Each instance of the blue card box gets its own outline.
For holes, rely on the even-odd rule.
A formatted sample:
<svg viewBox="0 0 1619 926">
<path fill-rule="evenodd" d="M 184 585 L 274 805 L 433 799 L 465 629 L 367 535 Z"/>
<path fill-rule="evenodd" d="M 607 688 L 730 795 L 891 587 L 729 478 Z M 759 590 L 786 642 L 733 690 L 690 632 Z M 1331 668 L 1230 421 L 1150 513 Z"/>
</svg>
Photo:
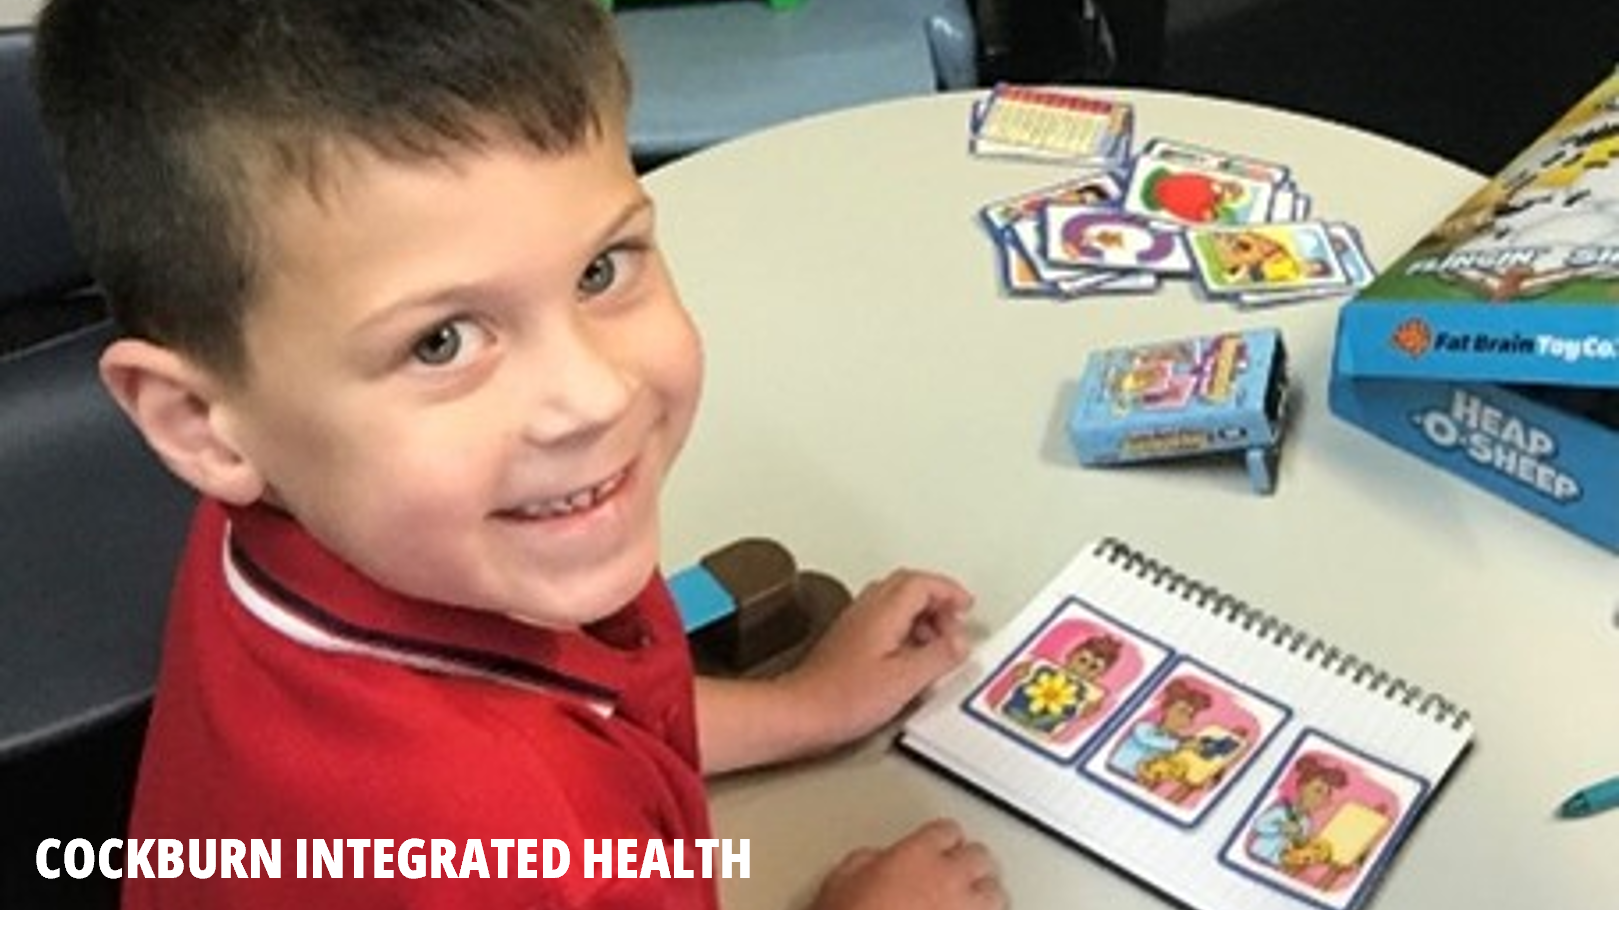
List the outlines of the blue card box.
<svg viewBox="0 0 1619 926">
<path fill-rule="evenodd" d="M 1098 350 L 1090 353 L 1068 414 L 1067 431 L 1079 462 L 1089 466 L 1124 464 L 1157 459 L 1230 452 L 1244 456 L 1255 491 L 1272 491 L 1286 412 L 1288 380 L 1285 350 L 1278 329 L 1259 329 Z"/>
</svg>

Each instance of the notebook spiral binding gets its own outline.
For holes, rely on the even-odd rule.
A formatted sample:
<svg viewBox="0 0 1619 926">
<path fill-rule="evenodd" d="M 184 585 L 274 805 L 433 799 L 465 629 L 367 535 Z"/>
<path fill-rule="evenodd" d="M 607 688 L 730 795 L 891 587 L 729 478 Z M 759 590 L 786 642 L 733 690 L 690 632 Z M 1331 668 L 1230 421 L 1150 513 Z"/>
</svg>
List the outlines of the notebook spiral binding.
<svg viewBox="0 0 1619 926">
<path fill-rule="evenodd" d="M 1199 581 L 1115 538 L 1103 539 L 1095 553 L 1202 609 L 1338 675 L 1399 702 L 1420 714 L 1461 729 L 1470 722 L 1470 712 L 1437 692 L 1430 692 L 1262 610 L 1256 608 L 1214 586 Z"/>
</svg>

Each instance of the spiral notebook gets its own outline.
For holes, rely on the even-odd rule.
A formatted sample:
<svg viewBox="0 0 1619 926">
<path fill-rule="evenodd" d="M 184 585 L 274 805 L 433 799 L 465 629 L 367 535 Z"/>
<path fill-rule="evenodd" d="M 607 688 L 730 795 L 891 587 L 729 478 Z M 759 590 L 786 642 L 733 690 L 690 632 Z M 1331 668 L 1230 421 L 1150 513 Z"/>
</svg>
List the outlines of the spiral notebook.
<svg viewBox="0 0 1619 926">
<path fill-rule="evenodd" d="M 1086 547 L 904 724 L 898 747 L 1189 906 L 1212 908 L 1359 907 L 1365 905 L 1417 818 L 1472 740 L 1469 713 L 1447 700 L 1122 543 L 1109 538 Z"/>
</svg>

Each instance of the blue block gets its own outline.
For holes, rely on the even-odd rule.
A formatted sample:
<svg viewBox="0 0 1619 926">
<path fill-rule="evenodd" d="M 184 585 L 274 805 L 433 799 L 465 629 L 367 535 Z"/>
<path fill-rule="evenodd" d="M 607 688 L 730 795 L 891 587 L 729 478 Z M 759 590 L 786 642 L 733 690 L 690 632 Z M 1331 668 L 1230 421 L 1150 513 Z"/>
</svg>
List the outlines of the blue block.
<svg viewBox="0 0 1619 926">
<path fill-rule="evenodd" d="M 694 565 L 677 573 L 668 579 L 668 584 L 688 634 L 707 626 L 735 613 L 737 606 L 733 596 L 726 590 L 709 570 L 700 565 Z"/>
</svg>

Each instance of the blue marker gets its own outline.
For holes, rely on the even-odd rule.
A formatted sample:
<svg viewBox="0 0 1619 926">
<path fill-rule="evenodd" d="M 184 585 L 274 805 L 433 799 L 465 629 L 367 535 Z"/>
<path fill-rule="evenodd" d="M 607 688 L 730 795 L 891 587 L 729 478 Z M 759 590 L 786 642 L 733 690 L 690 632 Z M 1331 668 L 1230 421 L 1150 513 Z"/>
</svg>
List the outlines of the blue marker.
<svg viewBox="0 0 1619 926">
<path fill-rule="evenodd" d="M 1561 804 L 1559 811 L 1560 815 L 1567 818 L 1575 818 L 1589 816 L 1605 810 L 1619 807 L 1619 777 L 1615 777 L 1579 790 Z"/>
</svg>

